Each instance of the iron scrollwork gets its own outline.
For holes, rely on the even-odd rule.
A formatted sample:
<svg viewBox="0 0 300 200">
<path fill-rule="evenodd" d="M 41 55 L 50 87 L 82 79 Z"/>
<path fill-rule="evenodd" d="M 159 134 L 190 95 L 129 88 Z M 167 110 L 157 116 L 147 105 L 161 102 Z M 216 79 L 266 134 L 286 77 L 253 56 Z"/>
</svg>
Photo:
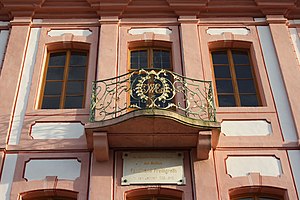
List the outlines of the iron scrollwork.
<svg viewBox="0 0 300 200">
<path fill-rule="evenodd" d="M 136 70 L 120 76 L 111 79 L 107 79 L 93 82 L 93 91 L 91 101 L 91 112 L 90 121 L 100 121 L 115 118 L 133 110 L 140 109 L 165 109 L 177 111 L 187 117 L 207 121 L 215 121 L 215 111 L 213 98 L 211 81 L 202 81 L 188 78 L 164 69 L 142 69 L 140 70 Z"/>
</svg>

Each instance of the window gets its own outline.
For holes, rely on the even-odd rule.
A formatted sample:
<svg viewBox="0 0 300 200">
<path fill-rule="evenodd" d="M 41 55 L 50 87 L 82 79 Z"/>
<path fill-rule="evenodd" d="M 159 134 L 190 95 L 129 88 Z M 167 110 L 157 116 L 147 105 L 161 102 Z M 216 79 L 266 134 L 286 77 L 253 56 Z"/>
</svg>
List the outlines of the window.
<svg viewBox="0 0 300 200">
<path fill-rule="evenodd" d="M 151 68 L 162 69 L 172 70 L 171 63 L 171 56 L 170 49 L 154 48 L 140 48 L 142 49 L 132 50 L 130 52 L 130 69 L 147 69 Z"/>
<path fill-rule="evenodd" d="M 257 89 L 253 68 L 248 50 L 232 49 L 225 49 L 211 52 L 216 89 L 217 97 L 217 102 L 220 107 L 229 107 L 252 106 L 260 106 L 260 101 Z"/>
<path fill-rule="evenodd" d="M 151 69 L 158 71 L 161 69 L 165 69 L 170 71 L 172 70 L 171 59 L 171 52 L 169 48 L 164 48 L 146 47 L 142 48 L 130 50 L 130 67 L 129 71 L 144 69 L 144 70 Z M 149 105 L 153 103 L 157 105 L 161 108 L 165 107 L 172 101 L 170 96 L 169 99 L 162 101 L 155 99 L 161 95 L 159 91 L 160 85 L 159 81 L 153 77 L 142 83 L 145 83 L 143 90 L 147 95 L 149 97 L 148 101 L 141 100 L 139 96 L 133 88 L 132 94 L 130 98 L 131 105 L 135 105 L 141 108 L 145 108 L 149 106 Z M 139 77 L 144 77 L 147 75 L 136 73 L 131 78 L 132 87 L 135 88 L 136 84 L 138 84 Z M 171 85 L 171 78 L 169 74 L 162 74 L 159 76 L 165 76 L 166 79 L 169 80 L 167 84 Z"/>
<path fill-rule="evenodd" d="M 20 200 L 76 200 L 77 198 L 77 192 L 59 189 L 40 189 L 42 190 L 37 190 L 25 192 L 22 194 L 20 194 Z"/>
<path fill-rule="evenodd" d="M 285 196 L 287 196 L 287 192 L 285 189 L 273 187 L 263 186 L 258 187 L 252 186 L 245 186 L 247 187 L 234 188 L 229 191 L 230 197 L 231 200 L 281 200 L 286 199 Z"/>
<path fill-rule="evenodd" d="M 29 200 L 74 200 L 76 199 L 65 197 L 56 197 L 47 196 L 43 197 L 32 198 Z"/>
<path fill-rule="evenodd" d="M 279 198 L 270 197 L 267 195 L 248 195 L 250 196 L 245 195 L 245 196 L 237 198 L 233 198 L 232 200 L 282 200 Z"/>
<path fill-rule="evenodd" d="M 136 189 L 129 191 L 125 193 L 126 200 L 182 200 L 183 192 L 179 190 L 164 188 L 156 188 L 152 187 L 154 188 L 146 188 Z"/>
<path fill-rule="evenodd" d="M 161 197 L 153 195 L 147 195 L 149 196 L 139 197 L 131 198 L 127 198 L 127 200 L 181 200 L 181 198 L 171 197 L 167 197 L 159 196 Z"/>
<path fill-rule="evenodd" d="M 48 53 L 46 71 L 41 98 L 40 108 L 45 109 L 56 109 L 83 108 L 85 100 L 86 81 L 87 71 L 87 51 L 67 50 L 63 51 L 57 51 Z"/>
</svg>

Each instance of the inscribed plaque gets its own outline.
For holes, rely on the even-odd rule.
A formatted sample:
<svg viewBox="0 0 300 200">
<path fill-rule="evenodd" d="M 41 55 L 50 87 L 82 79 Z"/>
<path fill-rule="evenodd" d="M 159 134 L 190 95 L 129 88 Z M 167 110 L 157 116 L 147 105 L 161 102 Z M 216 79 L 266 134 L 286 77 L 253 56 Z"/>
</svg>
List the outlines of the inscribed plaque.
<svg viewBox="0 0 300 200">
<path fill-rule="evenodd" d="M 122 185 L 139 184 L 174 184 L 181 185 L 185 184 L 184 170 L 183 165 L 183 152 L 123 152 L 123 170 Z"/>
</svg>

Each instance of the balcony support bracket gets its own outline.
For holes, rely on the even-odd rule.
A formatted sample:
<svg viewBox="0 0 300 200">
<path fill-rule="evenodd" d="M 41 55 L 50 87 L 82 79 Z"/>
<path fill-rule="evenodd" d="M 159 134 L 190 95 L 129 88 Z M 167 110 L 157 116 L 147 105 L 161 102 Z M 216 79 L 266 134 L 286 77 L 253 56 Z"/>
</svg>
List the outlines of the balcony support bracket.
<svg viewBox="0 0 300 200">
<path fill-rule="evenodd" d="M 109 148 L 108 141 L 107 132 L 93 132 L 93 144 L 94 154 L 95 156 L 97 161 L 105 161 L 109 160 Z"/>
<path fill-rule="evenodd" d="M 200 131 L 198 136 L 197 147 L 197 158 L 200 160 L 204 160 L 208 159 L 209 155 L 209 152 L 211 148 L 211 141 L 212 131 Z"/>
</svg>

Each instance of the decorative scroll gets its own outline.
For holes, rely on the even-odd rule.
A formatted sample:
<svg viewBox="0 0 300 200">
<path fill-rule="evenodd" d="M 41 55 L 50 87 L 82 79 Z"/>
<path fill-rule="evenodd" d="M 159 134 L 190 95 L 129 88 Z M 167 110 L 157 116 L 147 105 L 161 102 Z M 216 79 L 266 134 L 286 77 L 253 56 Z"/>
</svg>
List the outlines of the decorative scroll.
<svg viewBox="0 0 300 200">
<path fill-rule="evenodd" d="M 139 109 L 161 109 L 173 111 L 190 118 L 208 121 L 215 121 L 215 110 L 214 106 L 211 81 L 204 81 L 187 78 L 167 70 L 161 69 L 141 69 L 113 78 L 93 82 L 93 91 L 91 99 L 91 112 L 90 121 L 101 121 L 118 117 L 131 111 Z"/>
</svg>

